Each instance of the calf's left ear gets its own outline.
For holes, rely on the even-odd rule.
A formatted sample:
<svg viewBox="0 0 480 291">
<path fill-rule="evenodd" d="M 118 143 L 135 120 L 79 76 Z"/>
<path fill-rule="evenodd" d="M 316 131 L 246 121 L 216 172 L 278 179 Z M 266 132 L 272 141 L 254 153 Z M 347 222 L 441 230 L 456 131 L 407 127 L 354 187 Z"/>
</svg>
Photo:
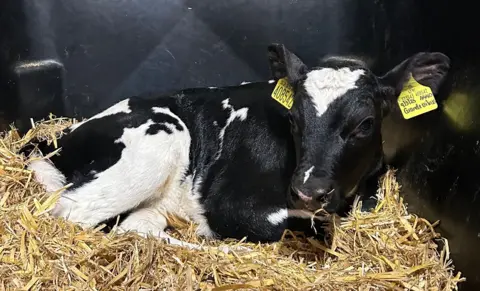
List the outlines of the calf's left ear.
<svg viewBox="0 0 480 291">
<path fill-rule="evenodd" d="M 396 97 L 400 94 L 411 75 L 418 83 L 419 83 L 430 88 L 435 96 L 438 93 L 441 86 L 446 80 L 450 67 L 450 58 L 443 54 L 438 52 L 421 52 L 423 53 L 418 53 L 405 60 L 388 72 L 383 76 L 379 78 L 381 85 L 390 92 L 391 97 Z"/>
<path fill-rule="evenodd" d="M 287 77 L 289 83 L 294 84 L 305 76 L 307 72 L 307 67 L 298 56 L 291 52 L 282 44 L 277 44 L 275 43 L 268 46 L 268 57 L 270 68 L 275 79 L 276 80 Z"/>
</svg>

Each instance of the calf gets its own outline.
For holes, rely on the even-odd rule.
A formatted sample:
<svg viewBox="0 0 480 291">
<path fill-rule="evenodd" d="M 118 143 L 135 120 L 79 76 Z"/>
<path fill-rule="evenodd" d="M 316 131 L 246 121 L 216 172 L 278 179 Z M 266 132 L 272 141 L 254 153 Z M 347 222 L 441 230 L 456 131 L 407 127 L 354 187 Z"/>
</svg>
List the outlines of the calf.
<svg viewBox="0 0 480 291">
<path fill-rule="evenodd" d="M 311 212 L 321 208 L 330 213 L 340 212 L 355 195 L 363 193 L 369 184 L 374 187 L 371 194 L 375 194 L 377 175 L 383 164 L 381 128 L 382 119 L 396 103 L 396 99 L 410 75 L 436 93 L 445 78 L 450 66 L 449 58 L 440 53 L 420 53 L 412 56 L 381 77 L 375 76 L 361 60 L 338 57 L 324 57 L 319 66 L 310 69 L 295 55 L 280 44 L 271 44 L 268 49 L 270 65 L 275 79 L 269 82 L 245 84 L 231 87 L 187 89 L 154 98 L 133 97 L 124 100 L 85 121 L 70 126 L 58 143 L 61 148 L 60 154 L 49 158 L 30 162 L 28 168 L 34 171 L 36 180 L 43 184 L 47 191 L 54 191 L 70 183 L 74 185 L 63 193 L 51 214 L 91 227 L 119 215 L 124 215 L 118 229 L 169 238 L 164 231 L 167 226 L 166 213 L 172 213 L 198 223 L 198 234 L 206 237 L 247 239 L 252 242 L 278 241 L 286 229 L 312 234 Z M 270 96 L 280 79 L 287 80 L 292 91 L 293 104 L 282 105 Z M 38 148 L 45 154 L 55 149 L 43 141 Z"/>
</svg>

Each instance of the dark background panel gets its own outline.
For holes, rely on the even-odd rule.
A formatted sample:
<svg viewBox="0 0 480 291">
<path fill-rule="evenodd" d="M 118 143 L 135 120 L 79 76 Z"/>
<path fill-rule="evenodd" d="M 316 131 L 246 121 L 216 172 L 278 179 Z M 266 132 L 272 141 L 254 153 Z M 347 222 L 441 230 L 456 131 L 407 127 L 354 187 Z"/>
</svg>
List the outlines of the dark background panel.
<svg viewBox="0 0 480 291">
<path fill-rule="evenodd" d="M 452 59 L 452 72 L 449 82 L 437 99 L 440 105 L 438 110 L 407 121 L 397 111 L 384 122 L 385 153 L 390 163 L 397 168 L 404 195 L 411 210 L 431 220 L 441 220 L 440 232 L 448 237 L 455 264 L 468 279 L 464 289 L 478 290 L 480 286 L 480 256 L 477 251 L 480 241 L 480 134 L 479 115 L 480 43 L 477 39 L 479 29 L 477 11 L 473 1 L 429 0 L 422 1 L 408 0 L 389 1 L 385 0 L 201 0 L 113 0 L 109 1 L 87 0 L 44 0 L 40 1 L 4 0 L 0 2 L 0 125 L 3 129 L 12 121 L 24 131 L 29 128 L 29 118 L 43 119 L 49 112 L 79 118 L 90 116 L 125 97 L 146 92 L 164 92 L 187 87 L 234 85 L 244 81 L 257 81 L 270 79 L 266 56 L 266 46 L 272 42 L 284 43 L 312 66 L 325 54 L 351 54 L 363 57 L 378 74 L 382 74 L 407 57 L 419 51 L 442 51 Z"/>
</svg>

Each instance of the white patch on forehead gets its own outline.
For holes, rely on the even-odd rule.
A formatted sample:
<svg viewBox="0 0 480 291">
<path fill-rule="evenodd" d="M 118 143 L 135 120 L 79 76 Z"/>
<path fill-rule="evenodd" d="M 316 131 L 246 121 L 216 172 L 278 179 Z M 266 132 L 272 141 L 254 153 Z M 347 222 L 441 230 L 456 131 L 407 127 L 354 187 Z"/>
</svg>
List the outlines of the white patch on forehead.
<svg viewBox="0 0 480 291">
<path fill-rule="evenodd" d="M 268 83 L 271 84 L 275 83 L 275 80 L 269 80 Z"/>
<path fill-rule="evenodd" d="M 251 82 L 244 81 L 239 85 L 244 85 L 252 83 Z"/>
<path fill-rule="evenodd" d="M 317 116 L 321 116 L 327 109 L 329 105 L 338 98 L 345 94 L 348 91 L 357 87 L 355 83 L 365 72 L 363 69 L 359 69 L 352 71 L 347 67 L 345 68 L 336 69 L 330 68 L 325 68 L 309 72 L 305 81 L 304 86 L 307 92 L 311 97 L 317 112 Z"/>
<path fill-rule="evenodd" d="M 314 166 L 310 167 L 304 174 L 304 181 L 303 183 L 305 184 L 309 178 L 314 168 Z"/>
</svg>

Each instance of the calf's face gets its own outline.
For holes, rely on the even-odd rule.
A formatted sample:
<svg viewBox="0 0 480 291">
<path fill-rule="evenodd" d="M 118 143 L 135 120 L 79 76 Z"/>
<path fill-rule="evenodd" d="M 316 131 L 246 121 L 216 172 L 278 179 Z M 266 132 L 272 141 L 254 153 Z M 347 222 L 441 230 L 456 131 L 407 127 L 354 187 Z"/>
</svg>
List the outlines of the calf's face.
<svg viewBox="0 0 480 291">
<path fill-rule="evenodd" d="M 397 106 L 396 99 L 411 75 L 418 82 L 432 89 L 433 94 L 437 93 L 447 74 L 450 67 L 450 59 L 441 53 L 418 53 L 405 60 L 383 76 L 375 76 L 361 60 L 338 57 L 328 57 L 323 59 L 318 67 L 309 68 L 295 55 L 280 44 L 271 44 L 268 49 L 270 66 L 276 79 L 285 78 L 294 89 L 293 104 L 289 112 L 291 131 L 295 142 L 297 163 L 291 182 L 291 202 L 297 207 L 315 210 L 322 208 L 328 212 L 336 212 L 346 198 L 354 194 L 362 180 L 381 164 L 383 159 L 381 129 L 382 120 L 392 106 Z"/>
</svg>

